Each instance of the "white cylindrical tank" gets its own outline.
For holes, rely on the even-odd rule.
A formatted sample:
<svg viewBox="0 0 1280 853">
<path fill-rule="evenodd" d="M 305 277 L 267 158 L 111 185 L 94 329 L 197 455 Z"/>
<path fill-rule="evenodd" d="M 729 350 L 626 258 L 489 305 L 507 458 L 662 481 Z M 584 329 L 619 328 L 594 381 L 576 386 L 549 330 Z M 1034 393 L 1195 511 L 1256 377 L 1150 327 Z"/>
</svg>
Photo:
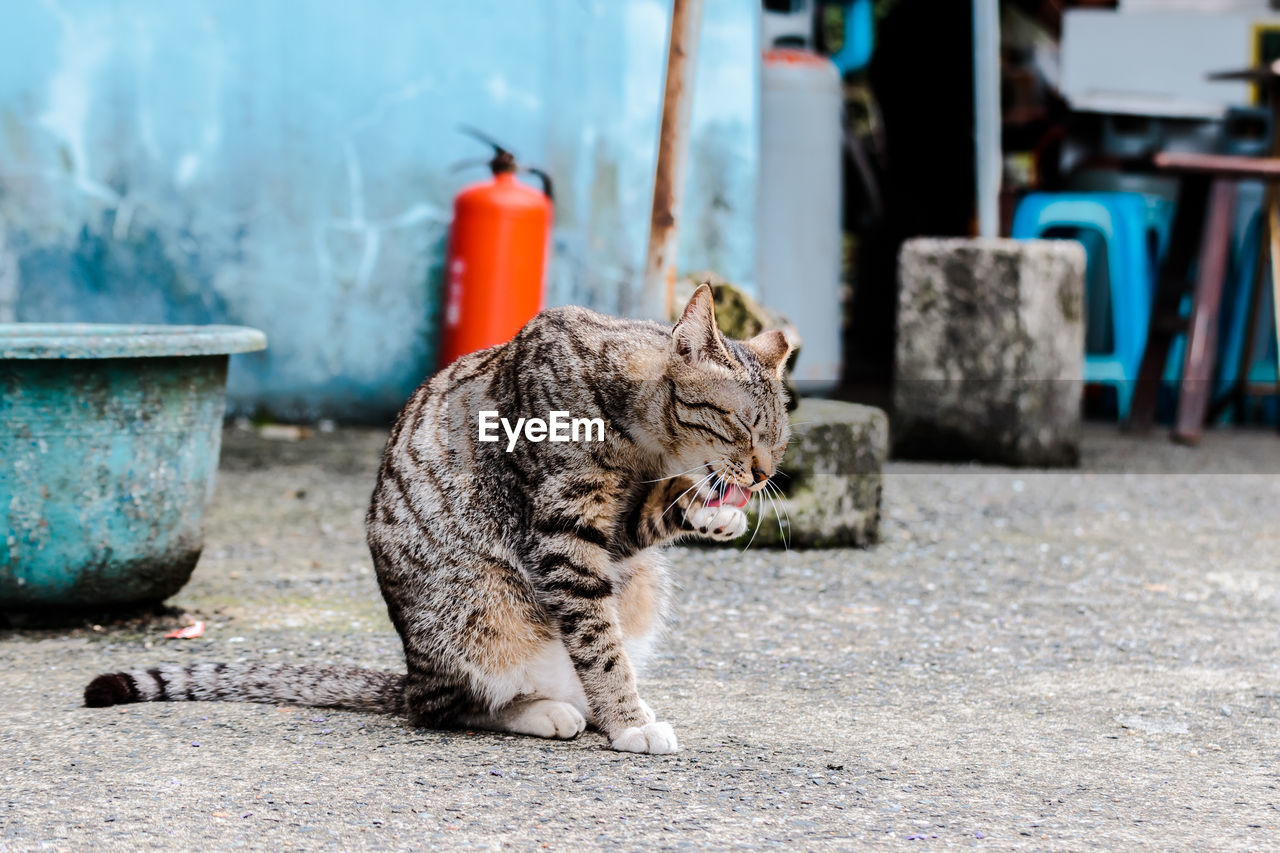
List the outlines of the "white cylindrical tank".
<svg viewBox="0 0 1280 853">
<path fill-rule="evenodd" d="M 757 287 L 762 303 L 786 314 L 799 331 L 804 343 L 793 376 L 801 392 L 819 394 L 830 391 L 840 378 L 842 309 L 840 294 L 841 250 L 841 164 L 843 95 L 840 75 L 831 60 L 806 50 L 785 48 L 766 51 L 762 67 L 761 133 L 757 205 Z"/>
</svg>

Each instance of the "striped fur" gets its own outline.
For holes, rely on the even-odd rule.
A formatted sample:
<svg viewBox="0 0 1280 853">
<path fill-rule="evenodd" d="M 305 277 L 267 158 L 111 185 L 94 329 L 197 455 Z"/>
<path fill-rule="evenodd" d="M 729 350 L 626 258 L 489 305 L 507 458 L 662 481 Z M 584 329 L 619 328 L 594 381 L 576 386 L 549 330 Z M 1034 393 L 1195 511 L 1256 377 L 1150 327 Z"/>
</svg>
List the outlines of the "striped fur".
<svg viewBox="0 0 1280 853">
<path fill-rule="evenodd" d="M 280 664 L 243 663 L 202 663 L 183 666 L 170 664 L 145 669 L 100 675 L 85 688 L 85 704 L 91 708 L 131 702 L 215 700 L 291 704 L 397 714 L 403 710 L 404 675 L 352 668 L 295 666 Z"/>
<path fill-rule="evenodd" d="M 614 319 L 577 307 L 542 311 L 509 343 L 463 357 L 416 389 L 389 436 L 366 520 L 368 542 L 389 615 L 404 644 L 407 674 L 252 665 L 196 665 L 100 676 L 86 692 L 87 705 L 175 698 L 271 701 L 405 713 L 414 725 L 483 727 L 550 737 L 574 737 L 587 723 L 603 731 L 617 750 L 674 752 L 677 738 L 637 694 L 635 670 L 659 633 L 669 586 L 659 547 L 688 534 L 728 540 L 744 532 L 745 516 L 737 507 L 714 505 L 733 485 L 755 494 L 775 471 L 789 435 L 780 375 L 790 347 L 780 332 L 767 332 L 745 343 L 725 340 L 716 329 L 709 288 L 699 287 L 676 326 Z M 508 419 L 545 418 L 554 410 L 606 422 L 604 442 L 534 443 L 478 442 L 478 414 L 488 409 Z"/>
</svg>

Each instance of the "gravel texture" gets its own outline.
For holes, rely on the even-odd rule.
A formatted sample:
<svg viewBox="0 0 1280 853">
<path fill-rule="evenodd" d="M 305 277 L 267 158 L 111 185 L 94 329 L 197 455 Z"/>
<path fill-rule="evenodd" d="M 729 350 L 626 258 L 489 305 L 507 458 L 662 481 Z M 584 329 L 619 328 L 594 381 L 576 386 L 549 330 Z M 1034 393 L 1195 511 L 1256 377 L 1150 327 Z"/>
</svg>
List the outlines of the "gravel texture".
<svg viewBox="0 0 1280 853">
<path fill-rule="evenodd" d="M 885 471 L 882 544 L 865 551 L 678 550 L 673 555 L 680 587 L 670 638 L 642 682 L 644 695 L 682 738 L 678 756 L 613 754 L 593 732 L 567 743 L 493 734 L 413 730 L 394 718 L 270 706 L 175 702 L 93 710 L 80 707 L 80 692 L 92 674 L 128 665 L 182 660 L 315 660 L 397 668 L 399 647 L 381 606 L 363 545 L 361 521 L 383 435 L 341 431 L 290 444 L 229 431 L 204 560 L 173 605 L 208 626 L 198 640 L 163 640 L 185 618 L 177 612 L 101 625 L 0 632 L 0 850 L 549 848 L 634 850 L 677 847 L 824 849 L 961 846 L 1003 849 L 1274 849 L 1280 842 L 1279 706 L 1280 439 L 1271 434 L 1211 434 L 1197 450 L 1090 429 L 1085 435 L 1082 469 L 1070 473 L 890 462 Z"/>
</svg>

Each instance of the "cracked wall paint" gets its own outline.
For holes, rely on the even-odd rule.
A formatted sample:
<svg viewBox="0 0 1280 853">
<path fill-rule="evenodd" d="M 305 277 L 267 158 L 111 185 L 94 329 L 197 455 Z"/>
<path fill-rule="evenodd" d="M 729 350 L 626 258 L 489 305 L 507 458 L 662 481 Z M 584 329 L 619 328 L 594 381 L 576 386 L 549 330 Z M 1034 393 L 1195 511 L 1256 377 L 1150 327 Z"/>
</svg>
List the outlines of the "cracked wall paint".
<svg viewBox="0 0 1280 853">
<path fill-rule="evenodd" d="M 164 4 L 143 0 L 21 0 L 8 4 L 0 38 L 0 320 L 248 324 L 269 333 L 270 350 L 233 359 L 228 398 L 233 412 L 375 421 L 389 416 L 431 368 L 437 328 L 440 273 L 453 194 L 484 171 L 454 172 L 451 164 L 484 153 L 456 128 L 463 123 L 482 128 L 552 173 L 559 191 L 547 301 L 628 314 L 637 300 L 647 228 L 669 5 L 665 0 L 492 0 L 442 6 L 395 0 L 369 7 L 317 0 L 301 16 L 294 5 L 225 0 Z M 751 286 L 757 129 L 758 5 L 750 0 L 707 0 L 698 64 L 681 264 L 688 269 L 710 267 Z"/>
</svg>

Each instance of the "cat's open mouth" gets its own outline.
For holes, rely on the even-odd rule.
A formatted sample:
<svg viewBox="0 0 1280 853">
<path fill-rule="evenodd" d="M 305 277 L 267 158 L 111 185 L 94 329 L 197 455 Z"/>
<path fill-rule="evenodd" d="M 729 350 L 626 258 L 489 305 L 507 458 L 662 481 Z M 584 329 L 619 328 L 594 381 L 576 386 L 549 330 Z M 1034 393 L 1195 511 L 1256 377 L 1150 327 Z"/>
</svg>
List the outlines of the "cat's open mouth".
<svg viewBox="0 0 1280 853">
<path fill-rule="evenodd" d="M 741 508 L 747 504 L 750 496 L 747 490 L 735 484 L 725 482 L 722 478 L 712 472 L 711 487 L 711 497 L 704 502 L 706 507 L 715 507 L 723 505 Z M 709 465 L 707 470 L 711 470 Z"/>
</svg>

